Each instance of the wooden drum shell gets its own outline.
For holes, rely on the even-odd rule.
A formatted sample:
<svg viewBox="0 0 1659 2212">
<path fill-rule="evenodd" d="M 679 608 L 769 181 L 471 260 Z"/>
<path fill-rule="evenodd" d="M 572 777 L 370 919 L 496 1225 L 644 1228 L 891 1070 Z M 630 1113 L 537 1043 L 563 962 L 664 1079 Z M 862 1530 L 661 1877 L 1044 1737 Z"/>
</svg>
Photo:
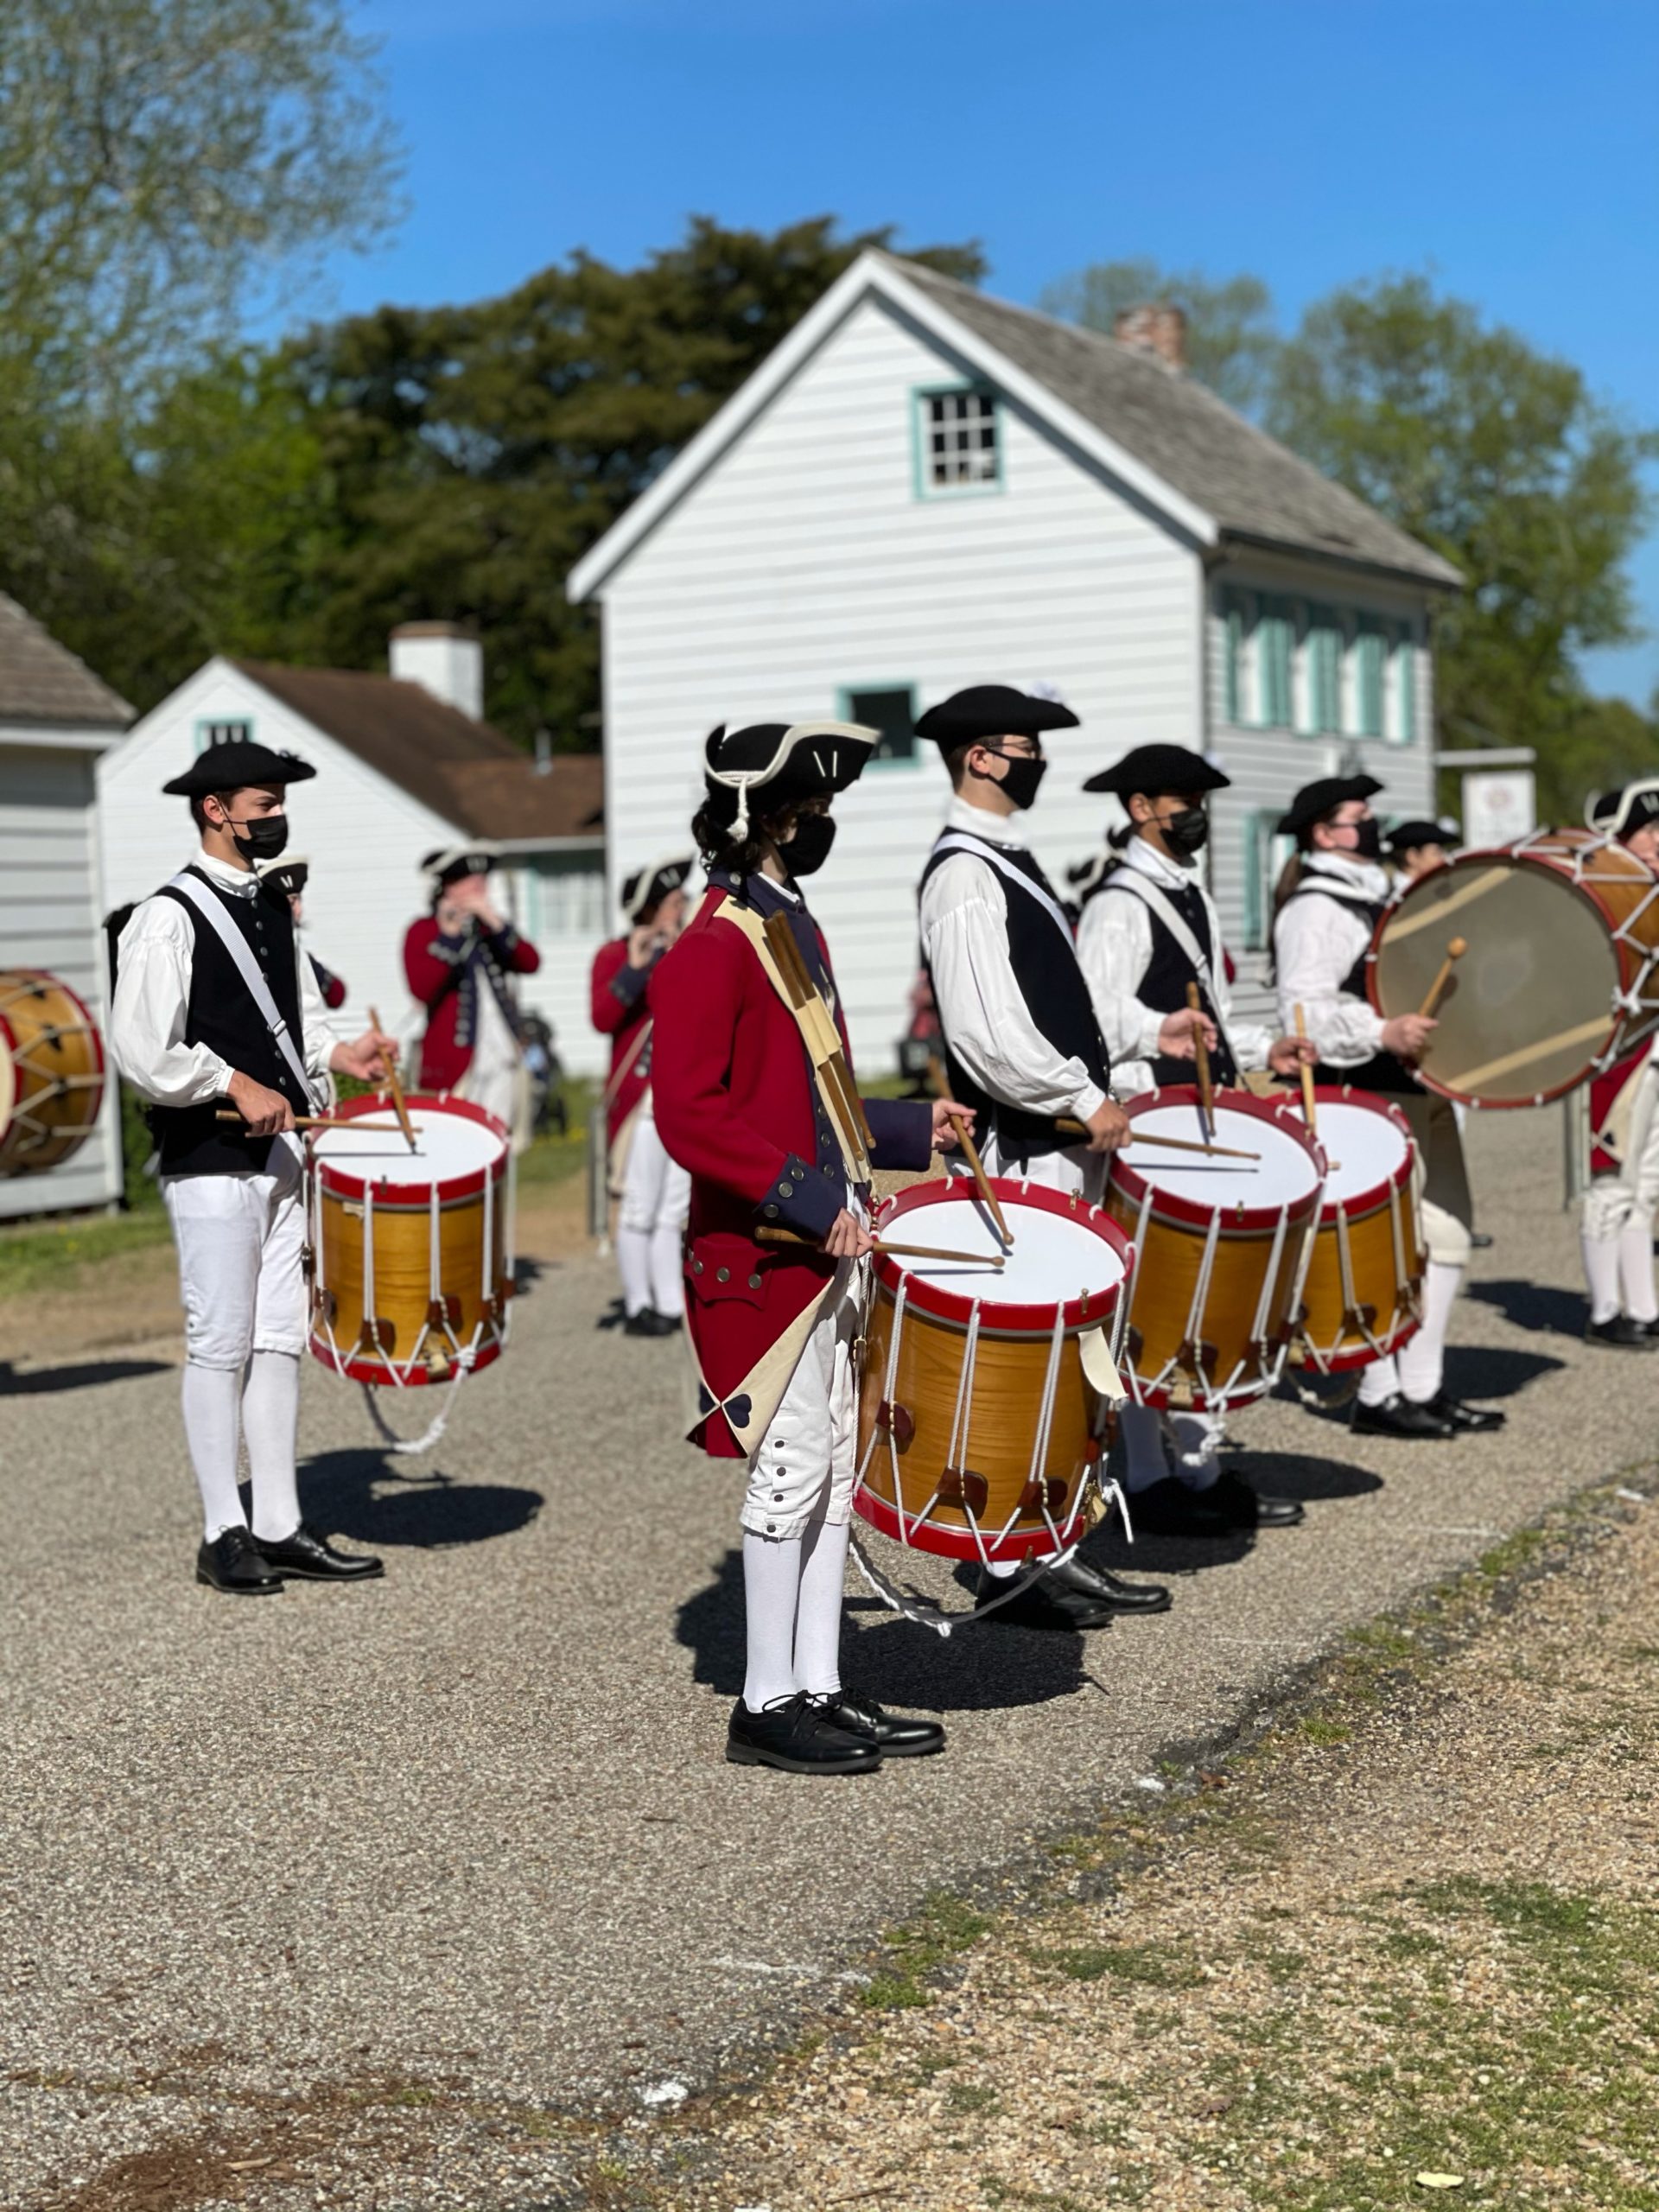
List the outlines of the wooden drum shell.
<svg viewBox="0 0 1659 2212">
<path fill-rule="evenodd" d="M 87 1008 L 73 991 L 46 970 L 0 969 L 0 1175 L 41 1173 L 59 1166 L 75 1154 L 97 1127 L 104 1096 L 106 1066 L 101 1038 Z"/>
</svg>

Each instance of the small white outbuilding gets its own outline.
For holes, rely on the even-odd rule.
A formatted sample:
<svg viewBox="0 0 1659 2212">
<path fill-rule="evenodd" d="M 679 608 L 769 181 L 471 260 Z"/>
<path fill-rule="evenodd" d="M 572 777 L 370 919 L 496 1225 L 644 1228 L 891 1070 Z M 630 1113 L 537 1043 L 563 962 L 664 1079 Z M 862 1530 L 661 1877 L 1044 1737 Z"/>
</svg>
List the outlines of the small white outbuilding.
<svg viewBox="0 0 1659 2212">
<path fill-rule="evenodd" d="M 341 1035 L 358 1033 L 372 1005 L 391 1027 L 417 1036 L 423 1020 L 409 1000 L 401 958 L 404 931 L 428 903 L 420 859 L 435 848 L 479 837 L 500 843 L 507 899 L 518 928 L 542 955 L 540 973 L 520 979 L 521 1002 L 552 1024 L 562 1058 L 572 1072 L 597 1072 L 603 1053 L 588 1020 L 588 972 L 598 945 L 619 926 L 606 910 L 601 765 L 595 755 L 532 760 L 482 720 L 482 654 L 478 640 L 452 623 L 412 622 L 392 632 L 389 674 L 307 668 L 215 657 L 142 720 L 99 767 L 99 810 L 105 906 L 145 897 L 188 860 L 195 842 L 185 802 L 162 791 L 207 746 L 243 738 L 298 754 L 318 772 L 290 792 L 290 849 L 311 861 L 304 908 L 307 947 L 348 986 L 347 1003 L 333 1019 Z"/>
<path fill-rule="evenodd" d="M 1382 808 L 1396 816 L 1434 811 L 1430 607 L 1461 581 L 1448 563 L 1228 408 L 1183 370 L 1178 311 L 1144 313 L 1114 339 L 1050 320 L 878 251 L 861 256 L 569 575 L 569 596 L 603 606 L 607 820 L 613 863 L 681 845 L 697 793 L 700 741 L 715 723 L 842 715 L 881 728 L 880 752 L 837 809 L 843 827 L 833 861 L 813 886 L 861 1065 L 890 1066 L 916 964 L 915 885 L 949 797 L 936 750 L 913 735 L 918 715 L 961 686 L 990 681 L 1053 686 L 1082 720 L 1047 746 L 1052 766 L 1030 822 L 1034 848 L 1054 880 L 1096 849 L 1116 808 L 1081 793 L 1084 778 L 1146 741 L 1173 741 L 1211 755 L 1227 772 L 1208 864 L 1247 1008 L 1267 1004 L 1259 980 L 1278 851 L 1273 825 L 1297 785 L 1361 762 L 1387 785 Z"/>
<path fill-rule="evenodd" d="M 118 742 L 132 709 L 10 598 L 0 594 L 0 969 L 46 969 L 81 997 L 101 1031 L 106 999 L 94 810 L 96 763 Z M 0 1176 L 0 1219 L 101 1205 L 120 1198 L 122 1176 L 118 1101 L 111 1081 L 96 1131 L 68 1160 L 44 1172 Z"/>
</svg>

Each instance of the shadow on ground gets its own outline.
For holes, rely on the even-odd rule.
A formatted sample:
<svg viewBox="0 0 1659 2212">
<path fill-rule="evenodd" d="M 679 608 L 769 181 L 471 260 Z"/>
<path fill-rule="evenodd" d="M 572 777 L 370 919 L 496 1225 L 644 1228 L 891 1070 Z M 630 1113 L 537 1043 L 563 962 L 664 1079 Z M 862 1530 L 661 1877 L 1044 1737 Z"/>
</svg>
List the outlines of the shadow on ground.
<svg viewBox="0 0 1659 2212">
<path fill-rule="evenodd" d="M 516 1533 L 535 1518 L 544 1501 L 543 1494 L 531 1488 L 490 1483 L 466 1483 L 441 1472 L 410 1473 L 384 1452 L 365 1449 L 321 1453 L 300 1470 L 301 1502 L 307 1521 L 326 1531 L 366 1545 L 432 1548 L 479 1542 Z"/>
<path fill-rule="evenodd" d="M 90 1389 L 169 1370 L 171 1363 L 149 1359 L 113 1359 L 50 1368 L 20 1373 L 10 1362 L 0 1362 L 0 1396 L 29 1396 Z"/>
<path fill-rule="evenodd" d="M 1555 1333 L 1581 1338 L 1589 1308 L 1582 1292 L 1518 1279 L 1495 1279 L 1468 1283 L 1465 1294 L 1471 1300 L 1497 1307 L 1513 1325 L 1532 1332 Z"/>
</svg>

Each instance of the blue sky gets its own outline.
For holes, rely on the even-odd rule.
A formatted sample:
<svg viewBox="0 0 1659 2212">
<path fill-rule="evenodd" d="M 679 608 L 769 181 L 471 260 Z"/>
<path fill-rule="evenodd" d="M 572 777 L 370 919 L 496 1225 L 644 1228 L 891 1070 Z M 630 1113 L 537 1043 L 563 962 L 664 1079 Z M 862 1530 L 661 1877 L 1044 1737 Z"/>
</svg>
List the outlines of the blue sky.
<svg viewBox="0 0 1659 2212">
<path fill-rule="evenodd" d="M 362 0 L 356 20 L 382 39 L 393 114 L 407 146 L 410 213 L 387 251 L 332 265 L 324 307 L 344 309 L 486 296 L 579 246 L 625 265 L 677 238 L 692 212 L 760 228 L 829 212 L 853 228 L 896 223 L 902 245 L 978 238 L 991 259 L 990 289 L 1020 302 L 1088 261 L 1147 254 L 1169 265 L 1263 276 L 1287 320 L 1332 285 L 1389 269 L 1430 269 L 1443 285 L 1580 365 L 1599 392 L 1635 417 L 1659 417 L 1659 7 L 1647 0 Z M 1595 658 L 1587 672 L 1597 687 L 1644 701 L 1659 679 L 1659 636 Z M 1645 623 L 1659 632 L 1659 534 L 1634 568 Z"/>
</svg>

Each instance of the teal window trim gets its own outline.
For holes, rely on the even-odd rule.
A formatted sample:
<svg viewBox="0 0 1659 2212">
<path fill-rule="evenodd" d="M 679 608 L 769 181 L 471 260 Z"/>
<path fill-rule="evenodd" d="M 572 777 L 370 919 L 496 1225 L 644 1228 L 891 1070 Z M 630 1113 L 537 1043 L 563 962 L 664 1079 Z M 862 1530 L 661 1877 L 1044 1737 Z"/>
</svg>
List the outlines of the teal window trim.
<svg viewBox="0 0 1659 2212">
<path fill-rule="evenodd" d="M 950 500 L 1001 493 L 1006 484 L 1006 448 L 1004 432 L 1004 405 L 995 388 L 982 382 L 967 379 L 911 387 L 909 397 L 913 498 L 920 501 Z M 929 404 L 932 399 L 974 393 L 990 400 L 995 467 L 989 479 L 938 486 L 931 480 L 930 450 L 931 423 Z"/>
<path fill-rule="evenodd" d="M 1249 953 L 1268 950 L 1272 941 L 1272 899 L 1281 870 L 1294 845 L 1294 839 L 1280 835 L 1276 826 L 1281 816 L 1277 809 L 1250 812 L 1244 817 L 1243 918 L 1244 950 Z"/>
<path fill-rule="evenodd" d="M 921 763 L 925 741 L 913 735 L 917 715 L 918 685 L 909 679 L 871 680 L 837 686 L 836 718 L 856 722 L 859 718 L 850 703 L 856 697 L 880 692 L 906 692 L 910 702 L 909 715 L 912 733 L 910 751 L 904 753 L 873 753 L 864 772 L 912 769 Z"/>
<path fill-rule="evenodd" d="M 1375 618 L 1363 615 L 1357 620 L 1353 646 L 1355 660 L 1355 734 L 1363 738 L 1381 738 L 1384 734 L 1385 706 L 1384 664 L 1385 640 L 1381 626 Z"/>
<path fill-rule="evenodd" d="M 194 723 L 193 740 L 194 753 L 198 755 L 207 750 L 211 741 L 210 732 L 216 728 L 236 728 L 247 740 L 251 741 L 254 732 L 254 721 L 251 715 L 230 715 L 198 717 Z"/>
<path fill-rule="evenodd" d="M 1415 686 L 1417 672 L 1416 644 L 1410 624 L 1402 622 L 1395 629 L 1391 656 L 1395 712 L 1389 734 L 1392 742 L 1402 745 L 1412 745 L 1416 740 L 1416 702 Z"/>
<path fill-rule="evenodd" d="M 1283 599 L 1264 596 L 1260 601 L 1255 629 L 1257 680 L 1257 722 L 1262 728 L 1290 728 L 1293 720 L 1293 657 L 1294 630 L 1290 604 Z"/>
<path fill-rule="evenodd" d="M 1224 710 L 1227 722 L 1235 728 L 1243 726 L 1244 682 L 1243 659 L 1246 633 L 1245 611 L 1239 594 L 1230 590 L 1223 594 L 1221 602 L 1224 645 Z"/>
<path fill-rule="evenodd" d="M 1341 722 L 1342 632 L 1336 611 L 1328 606 L 1312 605 L 1307 611 L 1307 652 L 1310 731 L 1314 734 L 1340 734 Z"/>
</svg>

